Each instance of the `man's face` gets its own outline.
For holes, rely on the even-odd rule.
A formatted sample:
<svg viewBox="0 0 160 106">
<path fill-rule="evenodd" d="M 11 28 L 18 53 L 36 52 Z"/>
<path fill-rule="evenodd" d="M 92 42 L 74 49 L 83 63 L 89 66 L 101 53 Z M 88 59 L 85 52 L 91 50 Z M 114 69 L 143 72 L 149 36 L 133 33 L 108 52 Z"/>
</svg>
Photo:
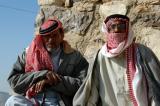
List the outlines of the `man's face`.
<svg viewBox="0 0 160 106">
<path fill-rule="evenodd" d="M 108 33 L 105 34 L 107 34 L 106 38 L 107 36 L 107 45 L 109 49 L 113 49 L 118 47 L 120 43 L 124 42 L 127 38 L 128 33 L 127 28 L 126 22 L 121 20 L 110 20 L 106 23 L 107 27 Z"/>
<path fill-rule="evenodd" d="M 60 44 L 63 40 L 64 34 L 63 36 L 63 31 L 59 30 L 58 30 L 56 31 L 55 31 L 48 35 L 43 36 L 43 37 L 44 44 L 46 48 L 50 53 L 53 49 L 57 49 L 60 45 Z"/>
<path fill-rule="evenodd" d="M 125 22 L 117 21 L 113 21 L 112 23 L 108 28 L 108 32 L 111 33 L 125 33 L 126 31 L 126 23 Z"/>
</svg>

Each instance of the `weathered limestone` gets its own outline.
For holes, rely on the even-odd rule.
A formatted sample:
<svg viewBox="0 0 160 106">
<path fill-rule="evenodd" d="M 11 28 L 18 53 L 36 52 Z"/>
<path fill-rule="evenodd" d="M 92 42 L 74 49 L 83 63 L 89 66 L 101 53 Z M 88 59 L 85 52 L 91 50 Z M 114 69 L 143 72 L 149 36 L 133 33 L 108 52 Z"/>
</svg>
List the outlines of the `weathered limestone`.
<svg viewBox="0 0 160 106">
<path fill-rule="evenodd" d="M 160 52 L 158 44 L 159 45 L 160 45 L 160 41 L 159 38 L 160 34 L 160 30 L 152 28 L 153 27 L 144 27 L 146 28 L 142 28 L 141 31 L 141 35 L 137 35 L 137 40 L 141 40 L 139 41 L 146 45 L 154 51 L 157 56 L 159 56 Z M 143 39 L 139 39 L 142 37 L 143 37 Z"/>
<path fill-rule="evenodd" d="M 105 3 L 100 6 L 99 11 L 100 14 L 103 18 L 104 19 L 108 16 L 112 14 L 121 14 L 126 15 L 127 11 L 127 8 L 125 4 L 121 2 L 107 2 L 109 3 Z"/>
<path fill-rule="evenodd" d="M 65 2 L 65 0 L 38 0 L 38 4 L 41 6 L 46 5 L 54 5 L 52 4 L 62 6 Z"/>
<path fill-rule="evenodd" d="M 137 3 L 138 4 L 155 4 L 159 5 L 160 4 L 160 0 L 138 0 Z"/>
</svg>

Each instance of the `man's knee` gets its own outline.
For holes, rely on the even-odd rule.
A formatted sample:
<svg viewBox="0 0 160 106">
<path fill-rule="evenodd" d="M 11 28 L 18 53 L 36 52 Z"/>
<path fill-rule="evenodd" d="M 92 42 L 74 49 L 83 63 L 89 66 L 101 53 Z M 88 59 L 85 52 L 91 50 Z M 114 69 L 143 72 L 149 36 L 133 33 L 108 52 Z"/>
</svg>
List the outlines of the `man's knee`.
<svg viewBox="0 0 160 106">
<path fill-rule="evenodd" d="M 5 104 L 5 106 L 33 106 L 32 102 L 31 102 L 23 96 L 19 95 L 15 95 L 17 96 L 13 96 L 9 97 Z"/>
</svg>

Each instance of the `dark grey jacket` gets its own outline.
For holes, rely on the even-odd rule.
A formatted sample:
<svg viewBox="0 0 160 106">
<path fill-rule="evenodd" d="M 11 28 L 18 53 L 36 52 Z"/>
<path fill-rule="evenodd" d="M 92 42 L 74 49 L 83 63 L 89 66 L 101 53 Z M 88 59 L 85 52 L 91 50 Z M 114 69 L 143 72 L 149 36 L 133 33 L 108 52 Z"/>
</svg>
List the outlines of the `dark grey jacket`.
<svg viewBox="0 0 160 106">
<path fill-rule="evenodd" d="M 149 101 L 152 100 L 154 100 L 155 104 L 155 106 L 160 106 L 160 63 L 158 59 L 152 51 L 148 48 L 142 45 L 138 45 L 138 48 L 136 52 L 137 56 L 137 64 L 139 69 L 142 70 L 146 78 L 148 87 L 148 97 Z"/>
<path fill-rule="evenodd" d="M 86 76 L 88 67 L 88 63 L 84 57 L 78 51 L 74 50 L 73 52 L 69 53 L 65 53 L 63 49 L 60 55 L 60 61 L 59 63 L 60 65 L 58 70 L 57 73 L 62 76 L 62 81 L 56 85 L 54 85 L 50 87 L 46 88 L 55 91 L 59 93 L 62 99 L 65 104 L 65 106 L 72 106 L 72 100 L 74 95 L 82 83 L 84 79 Z M 18 56 L 17 61 L 16 61 L 10 74 L 9 73 L 8 81 L 13 91 L 21 95 L 25 95 L 25 93 L 29 86 L 41 80 L 46 78 L 45 76 L 48 70 L 46 70 L 31 72 L 25 73 L 25 58 L 26 52 L 24 51 L 21 56 Z"/>
</svg>

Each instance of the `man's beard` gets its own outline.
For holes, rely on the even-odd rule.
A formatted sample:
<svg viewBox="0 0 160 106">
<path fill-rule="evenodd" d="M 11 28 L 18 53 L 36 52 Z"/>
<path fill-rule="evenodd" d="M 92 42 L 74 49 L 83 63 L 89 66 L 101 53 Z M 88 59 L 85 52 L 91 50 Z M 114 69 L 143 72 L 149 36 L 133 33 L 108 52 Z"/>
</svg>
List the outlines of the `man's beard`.
<svg viewBox="0 0 160 106">
<path fill-rule="evenodd" d="M 54 48 L 46 47 L 46 48 L 48 52 L 52 52 L 53 49 L 54 51 Z"/>
<path fill-rule="evenodd" d="M 51 52 L 57 49 L 59 47 L 58 43 L 57 45 L 55 44 L 46 44 L 45 47 L 48 52 Z"/>
<path fill-rule="evenodd" d="M 46 50 L 51 53 L 52 52 L 53 52 L 57 50 L 57 48 L 46 47 Z"/>
</svg>

